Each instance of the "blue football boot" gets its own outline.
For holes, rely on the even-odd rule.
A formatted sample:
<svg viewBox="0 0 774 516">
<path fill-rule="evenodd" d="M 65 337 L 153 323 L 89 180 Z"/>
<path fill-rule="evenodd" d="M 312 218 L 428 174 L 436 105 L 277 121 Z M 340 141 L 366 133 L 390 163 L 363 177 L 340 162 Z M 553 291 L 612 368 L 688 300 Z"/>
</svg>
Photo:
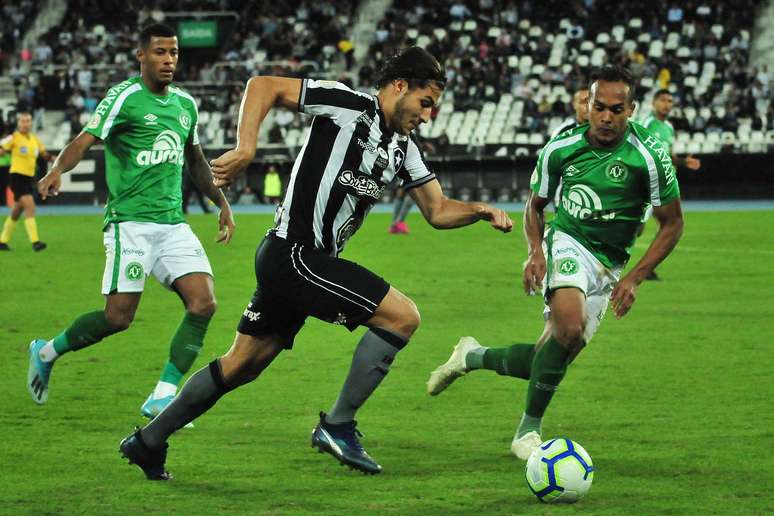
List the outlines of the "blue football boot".
<svg viewBox="0 0 774 516">
<path fill-rule="evenodd" d="M 141 415 L 151 420 L 160 414 L 162 410 L 172 402 L 176 397 L 172 395 L 156 399 L 151 393 L 141 407 Z M 183 427 L 189 429 L 194 428 L 193 422 L 189 422 Z"/>
<path fill-rule="evenodd" d="M 41 359 L 39 354 L 42 347 L 46 345 L 48 341 L 41 339 L 36 339 L 30 342 L 29 349 L 29 362 L 27 388 L 34 402 L 38 404 L 45 404 L 48 398 L 48 385 L 51 372 L 53 365 L 53 361 L 49 362 L 45 362 Z"/>
<path fill-rule="evenodd" d="M 320 412 L 320 421 L 312 432 L 312 447 L 317 449 L 321 452 L 327 452 L 335 458 L 342 464 L 358 470 L 366 474 L 377 474 L 382 471 L 382 467 L 368 455 L 360 443 L 358 438 L 364 435 L 357 429 L 355 421 L 339 424 L 330 424 L 325 421 L 325 413 Z"/>
</svg>

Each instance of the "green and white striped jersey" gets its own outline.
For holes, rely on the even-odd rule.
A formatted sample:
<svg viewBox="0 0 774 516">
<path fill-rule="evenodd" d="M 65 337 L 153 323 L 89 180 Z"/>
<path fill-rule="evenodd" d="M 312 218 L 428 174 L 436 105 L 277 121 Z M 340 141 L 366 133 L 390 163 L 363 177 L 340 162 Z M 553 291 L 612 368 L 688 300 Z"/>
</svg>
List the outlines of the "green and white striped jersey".
<svg viewBox="0 0 774 516">
<path fill-rule="evenodd" d="M 570 235 L 585 247 L 607 267 L 626 264 L 630 256 L 629 250 L 633 244 L 642 215 L 647 205 L 660 206 L 679 198 L 679 188 L 670 154 L 661 141 L 637 123 L 629 122 L 624 138 L 615 149 L 593 148 L 585 137 L 590 125 L 584 124 L 573 130 L 562 133 L 550 141 L 541 151 L 531 179 L 531 190 L 541 198 L 552 199 L 561 178 L 562 183 L 561 200 L 550 226 Z"/>
<path fill-rule="evenodd" d="M 110 88 L 96 109 L 85 131 L 104 141 L 106 177 L 109 192 L 103 224 L 121 221 L 140 221 L 170 224 L 183 223 L 181 184 L 185 144 L 198 145 L 198 112 L 195 99 L 179 88 L 170 84 L 167 95 L 156 95 L 150 91 L 138 75 Z"/>
<path fill-rule="evenodd" d="M 652 115 L 650 115 L 644 120 L 642 125 L 649 131 L 657 136 L 664 144 L 671 153 L 675 137 L 675 130 L 671 123 L 667 120 L 662 121 Z"/>
</svg>

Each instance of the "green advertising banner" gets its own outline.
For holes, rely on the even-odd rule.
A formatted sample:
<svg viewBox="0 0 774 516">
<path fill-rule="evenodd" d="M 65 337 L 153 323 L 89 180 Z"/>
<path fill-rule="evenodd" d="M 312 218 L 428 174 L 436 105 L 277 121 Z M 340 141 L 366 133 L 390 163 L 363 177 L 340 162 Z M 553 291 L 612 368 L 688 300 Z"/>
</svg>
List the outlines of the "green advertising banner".
<svg viewBox="0 0 774 516">
<path fill-rule="evenodd" d="M 186 47 L 190 48 L 195 47 L 199 48 L 214 47 L 217 45 L 217 21 L 181 21 L 178 25 L 178 37 L 181 48 Z"/>
</svg>

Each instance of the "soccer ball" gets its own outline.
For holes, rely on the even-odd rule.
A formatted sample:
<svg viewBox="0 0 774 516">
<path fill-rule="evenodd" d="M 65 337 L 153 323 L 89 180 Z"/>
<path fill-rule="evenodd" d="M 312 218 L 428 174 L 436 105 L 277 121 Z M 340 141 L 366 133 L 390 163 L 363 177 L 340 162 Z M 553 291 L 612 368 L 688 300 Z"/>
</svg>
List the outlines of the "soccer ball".
<svg viewBox="0 0 774 516">
<path fill-rule="evenodd" d="M 560 438 L 546 441 L 532 453 L 528 459 L 526 467 L 526 478 L 528 486 L 540 501 L 547 503 L 574 503 L 584 497 L 591 487 L 594 470 L 591 457 L 581 445 L 569 439 Z"/>
</svg>

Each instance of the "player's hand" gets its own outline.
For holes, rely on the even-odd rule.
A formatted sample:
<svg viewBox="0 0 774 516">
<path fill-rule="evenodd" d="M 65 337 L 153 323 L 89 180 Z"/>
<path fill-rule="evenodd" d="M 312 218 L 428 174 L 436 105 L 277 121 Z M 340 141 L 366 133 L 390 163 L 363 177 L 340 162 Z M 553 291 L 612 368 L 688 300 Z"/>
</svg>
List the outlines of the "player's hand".
<svg viewBox="0 0 774 516">
<path fill-rule="evenodd" d="M 233 149 L 228 151 L 219 157 L 211 161 L 211 167 L 214 178 L 214 185 L 220 188 L 229 185 L 233 180 L 237 176 L 244 171 L 253 159 L 254 154 L 246 153 L 237 149 Z"/>
<path fill-rule="evenodd" d="M 505 233 L 511 232 L 513 226 L 513 222 L 505 211 L 495 207 L 487 206 L 486 209 L 490 223 L 492 227 Z"/>
<path fill-rule="evenodd" d="M 39 181 L 37 186 L 40 197 L 44 200 L 50 195 L 57 196 L 61 187 L 61 173 L 55 170 L 51 170 Z"/>
<path fill-rule="evenodd" d="M 216 240 L 217 243 L 223 242 L 227 244 L 231 241 L 235 228 L 235 224 L 232 210 L 229 204 L 226 204 L 220 208 L 219 217 L 219 229 L 218 236 Z"/>
<path fill-rule="evenodd" d="M 533 295 L 542 291 L 542 281 L 546 273 L 546 260 L 542 250 L 542 249 L 530 254 L 524 265 L 523 278 L 523 286 L 524 290 L 527 295 Z"/>
<path fill-rule="evenodd" d="M 638 284 L 633 276 L 627 275 L 616 285 L 611 294 L 611 306 L 616 318 L 620 319 L 627 314 L 635 301 Z"/>
<path fill-rule="evenodd" d="M 691 155 L 688 155 L 684 160 L 684 164 L 686 168 L 693 170 L 698 170 L 701 166 L 701 161 Z"/>
</svg>

